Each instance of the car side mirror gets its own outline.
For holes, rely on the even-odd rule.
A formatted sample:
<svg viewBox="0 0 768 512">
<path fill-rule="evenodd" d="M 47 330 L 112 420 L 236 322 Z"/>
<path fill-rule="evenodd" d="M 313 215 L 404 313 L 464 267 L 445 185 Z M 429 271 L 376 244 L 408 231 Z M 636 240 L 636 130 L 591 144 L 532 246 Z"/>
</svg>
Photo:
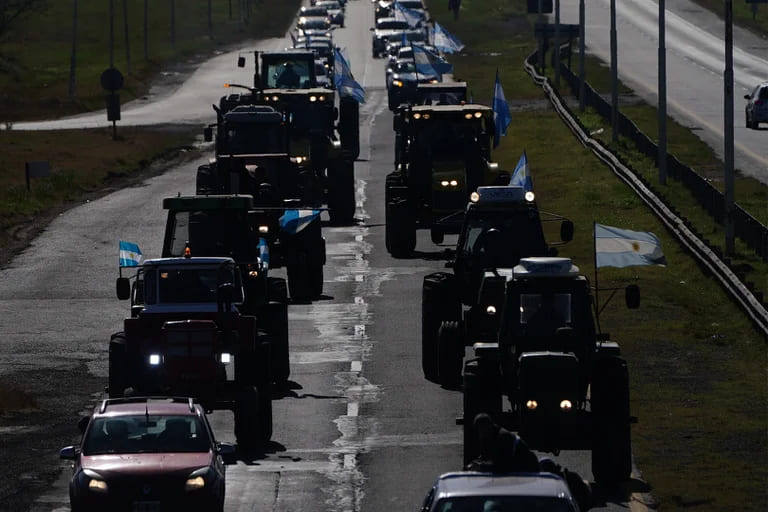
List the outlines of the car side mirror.
<svg viewBox="0 0 768 512">
<path fill-rule="evenodd" d="M 67 460 L 75 460 L 78 454 L 78 449 L 74 446 L 68 446 L 60 449 L 60 459 Z"/>
<path fill-rule="evenodd" d="M 744 95 L 744 99 L 749 100 L 751 99 L 751 97 L 748 93 L 747 95 Z"/>
<path fill-rule="evenodd" d="M 119 277 L 116 281 L 116 292 L 118 300 L 129 300 L 131 292 L 131 288 L 129 278 L 123 277 Z"/>
<path fill-rule="evenodd" d="M 216 448 L 217 453 L 220 455 L 226 464 L 233 463 L 236 452 L 235 445 L 228 443 L 217 443 Z"/>
<path fill-rule="evenodd" d="M 574 230 L 574 225 L 572 221 L 568 220 L 564 220 L 561 225 L 560 233 L 560 237 L 563 242 L 569 242 L 573 240 Z"/>
<path fill-rule="evenodd" d="M 206 127 L 204 130 L 204 138 L 205 142 L 211 142 L 213 139 L 213 131 L 211 127 Z"/>
<path fill-rule="evenodd" d="M 625 289 L 625 299 L 626 305 L 628 309 L 635 309 L 639 308 L 640 302 L 640 290 L 638 285 L 628 285 Z"/>
<path fill-rule="evenodd" d="M 375 29 L 374 27 L 370 27 L 369 30 L 370 31 L 372 32 L 376 30 Z"/>
<path fill-rule="evenodd" d="M 246 60 L 244 56 L 239 56 L 237 62 L 237 66 L 241 68 L 245 67 Z"/>
<path fill-rule="evenodd" d="M 90 421 L 90 417 L 86 416 L 82 416 L 78 422 L 77 426 L 78 430 L 81 434 L 85 434 L 85 432 L 87 428 Z"/>
</svg>

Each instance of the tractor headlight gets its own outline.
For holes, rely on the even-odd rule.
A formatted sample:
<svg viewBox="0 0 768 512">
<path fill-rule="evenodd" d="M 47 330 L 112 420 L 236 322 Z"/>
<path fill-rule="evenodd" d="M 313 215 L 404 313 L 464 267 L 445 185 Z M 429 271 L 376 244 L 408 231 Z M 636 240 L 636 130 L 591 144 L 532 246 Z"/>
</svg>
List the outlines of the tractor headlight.
<svg viewBox="0 0 768 512">
<path fill-rule="evenodd" d="M 259 233 L 266 234 L 269 232 L 269 226 L 265 225 L 260 225 L 258 229 Z"/>
<path fill-rule="evenodd" d="M 160 365 L 161 361 L 161 355 L 159 354 L 150 354 L 149 357 L 149 365 L 152 366 L 156 366 Z"/>
<path fill-rule="evenodd" d="M 474 115 L 474 117 L 478 119 L 482 117 L 482 112 L 475 112 Z"/>
<path fill-rule="evenodd" d="M 476 192 L 472 192 L 470 196 L 470 200 L 475 203 L 479 201 L 480 197 L 478 193 Z"/>
<path fill-rule="evenodd" d="M 259 276 L 259 272 L 256 270 L 252 270 L 248 272 L 249 277 L 254 278 L 258 277 Z"/>
<path fill-rule="evenodd" d="M 403 87 L 403 82 L 400 80 L 393 80 L 393 85 L 397 87 Z"/>
<path fill-rule="evenodd" d="M 458 181 L 454 179 L 455 180 L 450 180 L 449 184 L 453 187 L 457 187 L 458 185 Z"/>
<path fill-rule="evenodd" d="M 446 187 L 450 184 L 449 183 L 447 180 L 442 180 L 441 182 L 441 186 Z"/>
<path fill-rule="evenodd" d="M 486 309 L 486 313 L 489 315 L 495 315 L 497 312 L 497 310 L 495 306 L 493 305 L 489 305 Z"/>
<path fill-rule="evenodd" d="M 472 119 L 472 114 L 470 113 L 466 113 L 464 116 L 465 119 L 470 120 Z"/>
<path fill-rule="evenodd" d="M 418 113 L 414 113 L 412 117 L 416 120 L 420 119 L 422 116 L 421 114 L 417 112 Z"/>
<path fill-rule="evenodd" d="M 535 194 L 531 191 L 527 191 L 524 196 L 526 201 L 531 202 L 533 202 L 535 198 Z"/>
<path fill-rule="evenodd" d="M 271 98 L 272 101 L 275 102 L 279 100 L 279 96 L 275 95 L 274 94 Z"/>
<path fill-rule="evenodd" d="M 572 403 L 569 399 L 565 399 L 560 402 L 560 408 L 561 410 L 566 412 L 571 410 L 572 408 Z"/>
<path fill-rule="evenodd" d="M 526 407 L 527 409 L 532 411 L 537 409 L 538 405 L 537 401 L 533 400 L 528 400 L 526 403 Z"/>
<path fill-rule="evenodd" d="M 423 116 L 424 119 L 427 120 L 431 117 L 430 114 L 426 113 Z"/>
<path fill-rule="evenodd" d="M 440 82 L 436 79 L 433 79 L 428 83 L 432 84 L 436 84 Z"/>
<path fill-rule="evenodd" d="M 309 97 L 309 101 L 312 102 L 316 102 L 318 98 L 316 97 L 318 96 L 312 95 Z"/>
<path fill-rule="evenodd" d="M 229 353 L 221 353 L 220 356 L 220 362 L 223 364 L 229 364 L 231 361 L 231 354 Z"/>
<path fill-rule="evenodd" d="M 318 97 L 319 101 L 324 102 L 326 99 L 327 98 L 323 95 L 322 95 Z"/>
</svg>

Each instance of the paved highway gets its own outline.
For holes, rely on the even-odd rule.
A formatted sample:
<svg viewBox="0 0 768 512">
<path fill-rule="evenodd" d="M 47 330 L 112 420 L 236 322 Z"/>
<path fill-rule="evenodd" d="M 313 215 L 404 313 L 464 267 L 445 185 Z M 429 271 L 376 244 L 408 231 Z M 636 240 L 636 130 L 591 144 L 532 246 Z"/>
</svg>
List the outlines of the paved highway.
<svg viewBox="0 0 768 512">
<path fill-rule="evenodd" d="M 337 44 L 348 49 L 355 74 L 367 88 L 367 101 L 361 111 L 361 160 L 356 163 L 357 224 L 324 229 L 328 251 L 323 301 L 289 307 L 293 389 L 274 402 L 275 431 L 269 452 L 263 459 L 240 461 L 228 469 L 226 511 L 262 510 L 291 511 L 416 510 L 436 475 L 461 468 L 461 431 L 454 421 L 461 412 L 461 394 L 436 387 L 422 378 L 420 363 L 420 308 L 422 275 L 443 268 L 442 248 L 433 247 L 426 233 L 420 234 L 417 257 L 394 260 L 384 250 L 383 178 L 393 165 L 392 116 L 386 108 L 383 62 L 371 59 L 368 28 L 374 23 L 369 1 L 349 2 L 347 28 L 337 31 Z M 70 371 L 83 365 L 105 384 L 107 375 L 107 343 L 110 333 L 119 329 L 128 307 L 114 298 L 118 239 L 138 242 L 147 258 L 159 254 L 165 219 L 160 201 L 165 196 L 194 193 L 194 176 L 199 160 L 176 167 L 137 186 L 122 190 L 64 213 L 0 274 L 0 375 L 15 375 L 33 368 Z M 214 79 L 199 71 L 175 94 L 157 103 L 172 101 L 182 90 L 191 103 L 212 103 L 209 88 L 233 75 L 235 60 L 232 54 L 202 65 L 201 69 L 227 69 Z M 34 511 L 68 510 L 67 482 L 70 473 L 66 464 L 58 463 L 61 473 L 55 483 L 35 500 Z M 559 461 L 590 479 L 588 452 L 564 452 Z M 211 419 L 219 440 L 234 441 L 231 413 L 215 412 Z M 617 499 L 597 509 L 626 509 L 627 500 Z M 53 387 L 52 394 L 64 401 L 70 390 Z M 79 392 L 98 398 L 101 390 L 96 386 Z M 208 122 L 213 117 L 201 110 L 187 119 L 200 115 L 200 122 Z M 192 80 L 207 90 L 191 90 Z M 71 404 L 76 410 L 91 404 Z M 39 464 L 52 460 L 47 454 Z M 276 48 L 285 43 L 269 42 Z"/>
<path fill-rule="evenodd" d="M 694 128 L 697 134 L 723 157 L 723 115 L 724 23 L 712 13 L 687 0 L 667 1 L 667 93 L 669 114 L 682 124 Z M 768 79 L 768 41 L 738 28 L 735 32 L 734 67 L 734 80 L 735 166 L 746 175 L 754 177 L 764 183 L 768 183 L 768 130 L 747 130 L 744 119 L 744 94 L 752 91 L 757 84 Z M 618 65 L 620 79 L 652 105 L 657 105 L 658 4 L 650 0 L 623 0 L 617 3 Z M 610 0 L 594 0 L 586 3 L 586 42 L 588 51 L 606 62 L 610 62 Z M 578 23 L 578 2 L 562 2 L 562 23 Z"/>
</svg>

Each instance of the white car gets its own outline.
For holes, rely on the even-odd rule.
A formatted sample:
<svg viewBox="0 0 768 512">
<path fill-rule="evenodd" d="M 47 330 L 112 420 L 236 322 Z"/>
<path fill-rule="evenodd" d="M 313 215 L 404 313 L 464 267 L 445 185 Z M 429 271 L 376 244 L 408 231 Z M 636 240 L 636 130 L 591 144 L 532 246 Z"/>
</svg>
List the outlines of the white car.
<svg viewBox="0 0 768 512">
<path fill-rule="evenodd" d="M 758 129 L 759 123 L 768 123 L 768 80 L 756 86 L 752 93 L 744 96 L 747 101 L 745 109 L 746 119 L 746 128 Z"/>
<path fill-rule="evenodd" d="M 465 471 L 442 474 L 437 480 L 427 495 L 420 512 L 500 512 L 514 510 L 534 510 L 538 512 L 578 512 L 579 508 L 566 483 L 561 477 L 550 473 L 536 473 L 502 474 Z"/>
</svg>

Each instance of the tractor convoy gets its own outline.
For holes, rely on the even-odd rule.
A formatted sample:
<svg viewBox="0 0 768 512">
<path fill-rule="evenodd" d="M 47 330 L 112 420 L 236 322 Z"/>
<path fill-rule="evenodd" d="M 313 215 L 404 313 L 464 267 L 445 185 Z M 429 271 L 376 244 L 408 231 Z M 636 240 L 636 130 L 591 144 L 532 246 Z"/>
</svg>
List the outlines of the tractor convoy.
<svg viewBox="0 0 768 512">
<path fill-rule="evenodd" d="M 344 22 L 343 2 L 312 2 L 296 27 L 292 47 L 281 51 L 254 51 L 254 83 L 225 85 L 233 90 L 213 106 L 215 121 L 204 128 L 203 139 L 214 144 L 210 161 L 197 169 L 194 195 L 164 198 L 167 218 L 160 259 L 122 260 L 116 285 L 117 297 L 130 303 L 122 329 L 109 340 L 108 397 L 120 401 L 132 396 L 190 397 L 206 411 L 226 409 L 234 412 L 234 432 L 241 450 L 260 450 L 272 437 L 272 392 L 290 385 L 289 303 L 309 303 L 322 296 L 326 255 L 323 215 L 335 226 L 353 223 L 356 206 L 354 164 L 360 153 L 359 93 L 343 52 L 334 45 L 330 30 Z M 395 139 L 394 168 L 384 177 L 385 247 L 393 258 L 411 258 L 417 247 L 417 230 L 428 230 L 432 244 L 440 246 L 453 234 L 446 270 L 423 277 L 421 320 L 421 366 L 426 380 L 463 393 L 463 465 L 468 465 L 482 455 L 475 419 L 483 412 L 498 425 L 518 433 L 532 449 L 556 454 L 565 449 L 591 450 L 595 481 L 612 486 L 630 477 L 631 463 L 628 368 L 617 343 L 600 330 L 598 305 L 588 279 L 569 258 L 558 256 L 558 246 L 573 240 L 574 224 L 564 217 L 539 210 L 532 186 L 517 186 L 512 174 L 493 161 L 494 109 L 468 100 L 467 83 L 451 79 L 448 67 L 427 75 L 417 53 L 440 59 L 439 50 L 430 46 L 425 10 L 409 0 L 408 17 L 396 16 L 397 2 L 377 1 L 372 43 L 373 57 L 388 56 L 387 85 Z M 639 306 L 639 290 L 633 285 L 624 289 L 627 308 Z M 241 55 L 236 65 L 244 68 L 247 58 Z M 326 18 L 315 14 L 329 8 Z M 272 273 L 283 268 L 285 277 Z"/>
</svg>

